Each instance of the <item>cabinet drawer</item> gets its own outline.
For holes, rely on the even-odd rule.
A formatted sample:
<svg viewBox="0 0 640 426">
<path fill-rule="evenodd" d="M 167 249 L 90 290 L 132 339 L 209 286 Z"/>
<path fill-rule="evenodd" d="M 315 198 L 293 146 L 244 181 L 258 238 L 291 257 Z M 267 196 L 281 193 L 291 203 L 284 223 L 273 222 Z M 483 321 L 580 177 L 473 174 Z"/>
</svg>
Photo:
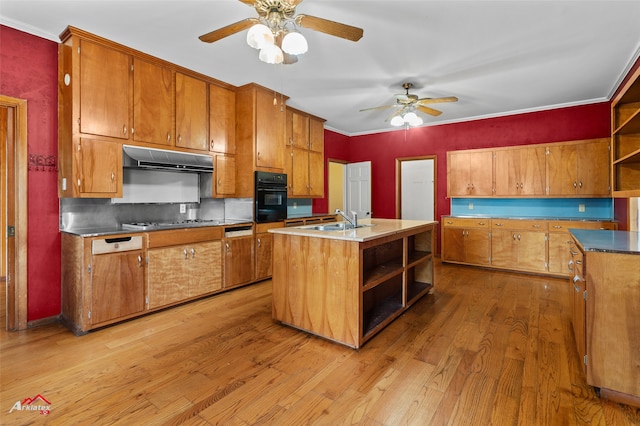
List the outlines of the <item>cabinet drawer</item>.
<svg viewBox="0 0 640 426">
<path fill-rule="evenodd" d="M 549 228 L 549 232 L 558 232 L 567 231 L 572 228 L 577 229 L 602 229 L 613 230 L 617 228 L 616 224 L 612 222 L 586 221 L 563 221 L 560 220 L 556 221 L 548 221 Z"/>
<path fill-rule="evenodd" d="M 532 220 L 510 219 L 494 219 L 491 223 L 492 229 L 524 230 L 537 231 L 547 231 L 547 222 L 543 220 Z"/>
<path fill-rule="evenodd" d="M 121 237 L 116 236 L 109 238 L 96 239 L 92 241 L 92 255 L 101 254 L 115 253 L 142 249 L 143 245 L 142 236 L 123 236 Z"/>
<path fill-rule="evenodd" d="M 200 227 L 196 228 L 186 228 L 171 230 L 165 230 L 149 232 L 148 235 L 148 248 L 152 248 L 203 242 L 218 240 L 222 239 L 222 227 Z"/>
<path fill-rule="evenodd" d="M 456 218 L 451 217 L 443 219 L 443 227 L 453 227 L 476 228 L 489 228 L 491 220 L 487 218 Z"/>
</svg>

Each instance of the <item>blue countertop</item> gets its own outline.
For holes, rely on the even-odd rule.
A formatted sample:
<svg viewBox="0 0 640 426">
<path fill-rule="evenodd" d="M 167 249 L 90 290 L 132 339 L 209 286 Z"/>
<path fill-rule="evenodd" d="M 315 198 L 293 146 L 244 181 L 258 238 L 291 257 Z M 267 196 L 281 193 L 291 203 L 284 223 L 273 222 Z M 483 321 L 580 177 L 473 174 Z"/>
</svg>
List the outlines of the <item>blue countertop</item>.
<svg viewBox="0 0 640 426">
<path fill-rule="evenodd" d="M 605 230 L 593 230 L 569 229 L 569 232 L 574 236 L 578 243 L 584 251 L 611 252 L 640 255 L 640 232 L 617 231 Z"/>
</svg>

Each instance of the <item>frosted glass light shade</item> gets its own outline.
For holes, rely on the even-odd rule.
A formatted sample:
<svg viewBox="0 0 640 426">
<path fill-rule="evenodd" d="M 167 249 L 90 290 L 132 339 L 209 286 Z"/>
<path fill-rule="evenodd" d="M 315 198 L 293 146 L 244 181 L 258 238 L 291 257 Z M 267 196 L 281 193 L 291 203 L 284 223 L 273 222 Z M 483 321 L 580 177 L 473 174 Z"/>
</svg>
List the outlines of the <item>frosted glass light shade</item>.
<svg viewBox="0 0 640 426">
<path fill-rule="evenodd" d="M 271 64 L 279 64 L 283 62 L 283 53 L 281 49 L 277 46 L 273 44 L 267 45 L 261 49 L 259 55 L 259 59 L 264 62 Z"/>
<path fill-rule="evenodd" d="M 418 118 L 416 114 L 412 112 L 408 112 L 403 116 L 404 122 L 411 124 L 411 122 L 415 121 Z"/>
<path fill-rule="evenodd" d="M 261 24 L 257 24 L 252 26 L 247 33 L 247 41 L 248 45 L 252 47 L 257 49 L 261 49 L 266 46 L 274 44 L 274 37 L 272 31 L 265 25 Z"/>
<path fill-rule="evenodd" d="M 301 33 L 297 32 L 288 32 L 284 37 L 282 41 L 282 50 L 287 53 L 293 55 L 297 55 L 304 54 L 308 49 L 308 44 L 305 38 Z"/>
<path fill-rule="evenodd" d="M 400 115 L 393 117 L 390 122 L 391 125 L 394 126 L 399 126 L 397 127 L 404 125 L 404 120 Z"/>
<path fill-rule="evenodd" d="M 423 119 L 415 114 L 413 113 L 409 113 L 414 115 L 408 118 L 410 119 L 407 119 L 407 116 L 405 116 L 405 121 L 407 121 L 410 126 L 418 126 L 423 124 Z"/>
</svg>

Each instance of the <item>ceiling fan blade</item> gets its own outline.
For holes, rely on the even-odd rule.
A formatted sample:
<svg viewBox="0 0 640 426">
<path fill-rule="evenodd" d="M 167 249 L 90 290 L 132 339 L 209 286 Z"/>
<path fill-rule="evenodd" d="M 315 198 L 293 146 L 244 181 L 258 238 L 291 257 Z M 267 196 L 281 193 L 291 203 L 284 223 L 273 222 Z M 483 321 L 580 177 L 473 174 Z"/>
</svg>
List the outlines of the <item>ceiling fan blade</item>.
<svg viewBox="0 0 640 426">
<path fill-rule="evenodd" d="M 200 36 L 199 39 L 204 42 L 210 43 L 214 42 L 231 35 L 249 28 L 255 24 L 259 22 L 259 20 L 255 18 L 249 18 L 237 22 L 221 28 Z"/>
<path fill-rule="evenodd" d="M 360 112 L 374 110 L 388 109 L 389 108 L 396 107 L 399 105 L 384 105 L 386 106 L 381 106 L 369 108 L 367 108 L 359 110 Z"/>
<path fill-rule="evenodd" d="M 442 112 L 438 110 L 424 106 L 420 105 L 416 105 L 416 109 L 426 114 L 433 116 L 438 116 L 442 114 Z"/>
<path fill-rule="evenodd" d="M 295 20 L 297 25 L 338 37 L 353 41 L 358 41 L 363 35 L 363 29 L 329 20 L 308 15 L 301 14 L 296 16 Z"/>
<path fill-rule="evenodd" d="M 434 103 L 453 102 L 457 102 L 459 98 L 455 97 L 443 97 L 439 98 L 422 98 L 417 101 L 417 104 L 421 105 Z"/>
<path fill-rule="evenodd" d="M 283 0 L 290 4 L 294 6 L 294 7 L 301 3 L 304 0 Z"/>
<path fill-rule="evenodd" d="M 385 122 L 389 122 L 391 120 L 395 117 L 403 114 L 406 110 L 406 108 L 400 108 L 394 112 L 390 115 L 389 115 L 385 121 Z"/>
<path fill-rule="evenodd" d="M 255 0 L 238 0 L 245 4 L 249 6 L 253 7 L 255 3 Z"/>
</svg>

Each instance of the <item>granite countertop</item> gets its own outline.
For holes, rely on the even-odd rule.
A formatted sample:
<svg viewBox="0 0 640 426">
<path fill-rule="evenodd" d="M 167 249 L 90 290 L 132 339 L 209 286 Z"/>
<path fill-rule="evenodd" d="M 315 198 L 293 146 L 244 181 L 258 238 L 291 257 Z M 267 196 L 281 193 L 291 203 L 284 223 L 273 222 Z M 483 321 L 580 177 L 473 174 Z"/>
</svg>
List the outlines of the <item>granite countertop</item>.
<svg viewBox="0 0 640 426">
<path fill-rule="evenodd" d="M 589 230 L 569 229 L 569 231 L 575 238 L 580 246 L 584 251 L 603 252 L 611 252 L 629 254 L 636 254 L 640 255 L 640 232 L 615 231 L 609 230 Z"/>
<path fill-rule="evenodd" d="M 388 219 L 360 219 L 357 224 L 365 226 L 354 229 L 325 231 L 313 229 L 319 225 L 310 225 L 271 229 L 268 231 L 272 233 L 310 237 L 334 239 L 363 242 L 391 235 L 426 225 L 437 224 L 437 221 L 404 220 Z M 333 225 L 346 222 L 333 222 L 323 225 Z"/>
<path fill-rule="evenodd" d="M 136 234 L 163 230 L 186 229 L 211 226 L 224 226 L 248 224 L 253 224 L 253 222 L 248 220 L 220 220 L 220 221 L 201 223 L 191 224 L 186 225 L 184 224 L 159 225 L 149 229 L 135 229 L 125 228 L 120 224 L 101 227 L 97 226 L 96 227 L 74 228 L 60 229 L 60 232 L 71 234 L 84 237 L 93 237 L 114 235 L 123 234 Z"/>
</svg>

